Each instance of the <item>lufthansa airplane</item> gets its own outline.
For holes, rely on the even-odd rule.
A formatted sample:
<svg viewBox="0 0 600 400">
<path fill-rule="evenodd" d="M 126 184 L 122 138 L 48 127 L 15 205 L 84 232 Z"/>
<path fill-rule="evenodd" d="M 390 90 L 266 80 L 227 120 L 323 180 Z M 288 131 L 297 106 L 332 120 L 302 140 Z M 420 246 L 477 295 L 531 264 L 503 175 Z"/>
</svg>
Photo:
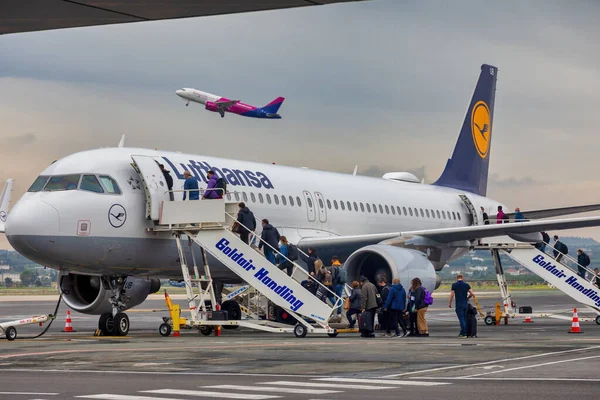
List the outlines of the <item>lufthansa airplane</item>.
<svg viewBox="0 0 600 400">
<path fill-rule="evenodd" d="M 205 105 L 206 110 L 219 113 L 223 117 L 228 112 L 247 117 L 274 119 L 281 119 L 281 117 L 277 112 L 285 99 L 282 96 L 277 98 L 265 106 L 260 108 L 243 103 L 238 100 L 232 100 L 205 92 L 190 88 L 184 88 L 175 91 L 177 95 L 186 101 L 186 107 L 192 101 Z"/>
<path fill-rule="evenodd" d="M 152 231 L 155 222 L 147 217 L 147 199 L 143 177 L 148 172 L 155 174 L 166 189 L 161 170 L 136 172 L 135 157 L 151 157 L 171 172 L 177 190 L 183 186 L 185 169 L 195 175 L 202 188 L 206 183 L 206 172 L 212 170 L 227 180 L 230 193 L 225 196 L 229 202 L 245 201 L 257 218 L 267 218 L 291 241 L 305 251 L 312 246 L 326 263 L 334 254 L 343 258 L 349 281 L 363 275 L 376 282 L 379 278 L 420 277 L 430 291 L 439 285 L 438 272 L 449 262 L 465 254 L 482 238 L 508 235 L 514 239 L 529 242 L 540 242 L 540 231 L 599 226 L 600 217 L 577 218 L 484 225 L 481 208 L 492 216 L 500 202 L 486 197 L 493 122 L 497 67 L 483 65 L 452 155 L 439 179 L 431 185 L 423 184 L 408 173 L 390 173 L 381 178 L 376 178 L 164 151 L 123 147 L 98 149 L 76 153 L 55 161 L 43 171 L 9 213 L 4 227 L 8 240 L 15 250 L 31 260 L 60 271 L 59 287 L 68 306 L 81 313 L 100 315 L 101 327 L 117 308 L 121 312 L 140 304 L 160 287 L 159 278 L 181 280 L 181 270 L 175 241 L 170 233 Z M 211 269 L 217 288 L 227 283 L 239 283 L 240 279 L 226 267 L 211 259 Z M 598 209 L 596 205 L 528 212 L 530 218 L 550 217 Z M 194 251 L 200 260 L 200 248 L 194 244 L 187 251 Z"/>
</svg>

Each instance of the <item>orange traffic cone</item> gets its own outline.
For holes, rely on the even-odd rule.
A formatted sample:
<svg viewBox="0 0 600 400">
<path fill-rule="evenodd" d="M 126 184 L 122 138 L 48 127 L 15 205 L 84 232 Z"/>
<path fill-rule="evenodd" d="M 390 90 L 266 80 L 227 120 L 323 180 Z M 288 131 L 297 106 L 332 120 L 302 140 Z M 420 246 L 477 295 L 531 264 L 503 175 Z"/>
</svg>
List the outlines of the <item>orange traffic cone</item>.
<svg viewBox="0 0 600 400">
<path fill-rule="evenodd" d="M 567 333 L 583 333 L 581 329 L 579 324 L 577 311 L 575 307 L 574 312 L 572 322 L 571 330 Z"/>
<path fill-rule="evenodd" d="M 65 324 L 65 328 L 64 328 L 63 332 L 76 332 L 72 327 L 72 322 L 70 312 L 70 310 L 68 310 Z"/>
<path fill-rule="evenodd" d="M 530 316 L 527 316 L 523 322 L 526 323 L 533 323 L 533 322 Z"/>
</svg>

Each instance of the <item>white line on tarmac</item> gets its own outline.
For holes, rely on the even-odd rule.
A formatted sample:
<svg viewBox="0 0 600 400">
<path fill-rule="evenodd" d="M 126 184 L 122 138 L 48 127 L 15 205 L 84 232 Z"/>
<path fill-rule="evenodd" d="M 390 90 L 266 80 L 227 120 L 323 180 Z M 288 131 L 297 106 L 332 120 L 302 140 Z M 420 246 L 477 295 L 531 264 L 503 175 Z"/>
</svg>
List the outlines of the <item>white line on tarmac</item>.
<svg viewBox="0 0 600 400">
<path fill-rule="evenodd" d="M 276 381 L 272 382 L 262 382 L 259 384 L 270 385 L 292 386 L 301 387 L 318 387 L 339 388 L 346 389 L 369 390 L 380 390 L 391 389 L 394 387 L 378 386 L 359 385 L 351 384 L 338 384 L 327 382 L 304 382 L 282 381 Z"/>
<path fill-rule="evenodd" d="M 467 378 L 475 377 L 493 374 L 502 373 L 524 369 L 534 368 L 542 366 L 552 365 L 585 360 L 600 358 L 600 354 L 595 356 L 581 357 L 579 358 L 563 360 L 549 362 L 538 364 L 528 365 L 517 367 L 494 371 L 476 374 L 465 376 Z"/>
<path fill-rule="evenodd" d="M 206 391 L 185 390 L 177 389 L 160 389 L 158 390 L 152 390 L 142 391 L 143 393 L 162 394 L 170 394 L 188 396 L 209 397 L 217 399 L 226 399 L 246 399 L 255 400 L 270 399 L 279 398 L 282 396 L 259 394 L 237 393 L 229 393 Z"/>
<path fill-rule="evenodd" d="M 56 396 L 60 394 L 58 393 L 46 393 L 28 392 L 0 392 L 0 395 L 25 395 L 44 396 Z"/>
<path fill-rule="evenodd" d="M 589 347 L 555 352 L 544 353 L 526 356 L 496 360 L 472 364 L 454 365 L 424 370 L 414 371 L 396 374 L 386 375 L 380 378 L 391 378 L 408 375 L 421 374 L 426 374 L 428 373 L 457 368 L 472 367 L 487 365 L 503 362 L 515 361 L 533 358 L 555 355 L 568 353 L 573 352 L 583 351 L 595 349 L 599 349 L 600 346 L 593 346 Z"/>
<path fill-rule="evenodd" d="M 433 380 L 456 380 L 454 381 L 464 380 L 503 381 L 529 381 L 536 382 L 534 381 L 546 382 L 544 381 L 553 382 L 551 381 L 563 382 L 567 381 L 569 382 L 573 381 L 580 382 L 600 382 L 600 379 L 592 378 L 538 378 L 508 377 L 494 377 L 487 376 L 483 377 L 422 377 L 418 379 Z"/>
<path fill-rule="evenodd" d="M 287 393 L 310 394 L 317 395 L 339 393 L 341 392 L 336 390 L 316 389 L 283 388 L 281 387 L 257 386 L 235 385 L 229 385 L 224 385 L 201 386 L 202 389 L 221 389 L 225 390 L 248 391 L 273 392 L 282 393 Z"/>
<path fill-rule="evenodd" d="M 378 379 L 346 378 L 335 377 L 331 378 L 320 378 L 314 380 L 321 381 L 346 382 L 353 383 L 366 383 L 388 385 L 397 385 L 420 386 L 437 386 L 447 384 L 442 382 L 432 382 L 410 381 L 398 381 Z"/>
<path fill-rule="evenodd" d="M 78 373 L 101 374 L 127 374 L 142 375 L 146 374 L 151 375 L 164 375 L 215 376 L 239 376 L 262 377 L 291 377 L 307 379 L 324 377 L 320 375 L 282 374 L 235 373 L 215 372 L 192 372 L 182 371 L 178 372 L 142 371 L 120 370 L 94 370 L 48 369 L 35 369 L 13 368 L 8 368 L 6 369 L 0 369 L 3 372 L 19 372 L 54 373 Z"/>
</svg>

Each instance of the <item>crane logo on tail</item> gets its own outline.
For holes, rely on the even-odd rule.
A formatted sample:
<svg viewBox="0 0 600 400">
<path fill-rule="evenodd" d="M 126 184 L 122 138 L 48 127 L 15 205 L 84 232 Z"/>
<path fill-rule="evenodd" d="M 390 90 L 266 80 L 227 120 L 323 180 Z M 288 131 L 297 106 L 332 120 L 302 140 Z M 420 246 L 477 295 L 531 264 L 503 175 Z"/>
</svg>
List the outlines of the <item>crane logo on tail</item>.
<svg viewBox="0 0 600 400">
<path fill-rule="evenodd" d="M 472 135 L 475 147 L 476 147 L 477 151 L 481 158 L 486 158 L 488 154 L 491 135 L 491 128 L 490 113 L 488 105 L 483 101 L 478 101 L 472 109 L 471 124 Z"/>
</svg>

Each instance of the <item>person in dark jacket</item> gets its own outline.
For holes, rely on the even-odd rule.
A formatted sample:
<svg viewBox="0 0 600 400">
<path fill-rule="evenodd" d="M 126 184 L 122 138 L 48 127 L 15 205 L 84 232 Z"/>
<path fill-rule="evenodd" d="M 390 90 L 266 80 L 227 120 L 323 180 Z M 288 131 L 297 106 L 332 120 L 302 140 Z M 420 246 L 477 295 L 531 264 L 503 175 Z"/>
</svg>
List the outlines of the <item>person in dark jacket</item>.
<svg viewBox="0 0 600 400">
<path fill-rule="evenodd" d="M 589 257 L 582 249 L 578 249 L 577 252 L 578 256 L 577 260 L 578 266 L 578 275 L 584 279 L 586 279 L 586 277 L 587 267 L 590 265 L 591 261 Z"/>
<path fill-rule="evenodd" d="M 159 166 L 164 176 L 169 192 L 169 196 L 171 201 L 174 201 L 174 195 L 172 191 L 173 187 L 173 179 L 171 175 L 170 176 L 170 171 L 166 170 L 163 164 L 159 164 Z"/>
<path fill-rule="evenodd" d="M 386 329 L 386 333 L 382 336 L 387 337 L 391 337 L 391 332 L 390 334 L 389 328 L 391 320 L 391 313 L 387 310 L 382 307 L 382 317 L 380 323 L 380 329 Z M 379 288 L 379 295 L 384 305 L 389 294 L 390 288 L 385 278 L 381 278 L 378 284 Z"/>
<path fill-rule="evenodd" d="M 517 207 L 515 210 L 515 214 L 514 221 L 517 222 L 523 222 L 526 220 L 524 214 L 519 210 L 521 209 Z"/>
<path fill-rule="evenodd" d="M 414 309 L 415 299 L 414 294 L 412 288 L 412 281 L 409 287 L 407 298 L 408 303 L 407 306 L 407 311 L 409 315 L 409 332 L 407 336 L 419 336 L 417 325 L 417 314 L 415 308 Z"/>
<path fill-rule="evenodd" d="M 429 306 L 424 302 L 425 294 L 420 278 L 414 278 L 411 282 L 413 294 L 415 299 L 414 302 L 414 308 L 417 314 L 417 326 L 419 331 L 419 335 L 422 336 L 428 337 L 429 335 L 427 323 L 425 315 Z"/>
<path fill-rule="evenodd" d="M 361 300 L 361 312 L 369 311 L 369 316 L 371 320 L 371 327 L 374 329 L 374 323 L 375 315 L 377 308 L 377 289 L 374 284 L 369 281 L 365 276 L 361 276 L 360 280 L 362 284 L 361 291 L 362 289 Z M 361 337 L 375 337 L 374 331 L 375 330 L 361 332 Z"/>
<path fill-rule="evenodd" d="M 207 174 L 208 181 L 206 190 L 203 195 L 203 199 L 220 199 L 224 196 L 218 189 L 215 189 L 217 185 L 218 177 L 211 169 Z"/>
<path fill-rule="evenodd" d="M 314 248 L 308 248 L 307 253 L 308 251 L 308 256 L 303 253 L 304 252 L 299 252 L 299 255 L 302 260 L 307 264 L 307 271 L 311 276 L 315 276 L 317 271 L 315 269 L 315 261 L 319 258 Z"/>
<path fill-rule="evenodd" d="M 348 320 L 350 329 L 353 329 L 357 319 L 352 319 L 353 315 L 358 315 L 361 311 L 362 296 L 362 292 L 360 287 L 360 283 L 357 281 L 353 281 L 351 285 L 352 289 L 352 292 L 349 298 L 350 302 L 349 308 L 346 313 L 346 316 Z"/>
<path fill-rule="evenodd" d="M 237 220 L 238 223 L 244 227 L 239 227 L 238 233 L 240 234 L 240 239 L 247 244 L 249 243 L 249 238 L 250 232 L 254 232 L 256 228 L 256 220 L 251 210 L 246 206 L 244 202 L 240 202 L 238 205 L 239 209 Z M 246 227 L 247 229 L 243 228 Z"/>
<path fill-rule="evenodd" d="M 183 200 L 186 200 L 186 196 L 190 200 L 199 200 L 198 182 L 197 178 L 193 177 L 189 171 L 185 171 L 184 174 L 185 181 L 184 183 L 184 187 Z"/>
<path fill-rule="evenodd" d="M 390 313 L 390 322 L 387 327 L 386 334 L 391 336 L 391 328 L 393 327 L 395 331 L 396 337 L 405 337 L 408 332 L 403 316 L 406 308 L 406 300 L 407 296 L 405 290 L 397 278 L 393 280 L 391 288 L 383 307 L 386 311 Z M 399 330 L 398 323 L 402 329 L 403 333 L 401 335 Z"/>
<path fill-rule="evenodd" d="M 484 207 L 481 207 L 482 215 L 484 224 L 487 225 L 489 224 L 489 217 L 487 213 L 485 211 Z"/>
<path fill-rule="evenodd" d="M 554 240 L 555 240 L 553 253 L 556 261 L 560 262 L 563 256 L 564 255 L 568 254 L 568 248 L 565 244 L 560 241 L 558 236 L 554 234 Z"/>
<path fill-rule="evenodd" d="M 276 258 L 275 260 L 274 250 L 279 250 L 279 246 L 280 236 L 278 230 L 269 223 L 268 219 L 262 219 L 262 226 L 263 228 L 261 238 L 262 239 L 258 247 L 260 249 L 264 247 L 264 255 L 272 264 L 276 265 Z M 269 245 L 265 245 L 266 242 Z"/>
<path fill-rule="evenodd" d="M 276 256 L 277 260 L 279 263 L 279 269 L 286 270 L 288 276 L 292 276 L 293 268 L 293 263 L 288 260 L 289 250 L 289 243 L 285 235 L 280 237 L 281 246 L 279 248 L 279 253 L 281 254 Z"/>
</svg>

